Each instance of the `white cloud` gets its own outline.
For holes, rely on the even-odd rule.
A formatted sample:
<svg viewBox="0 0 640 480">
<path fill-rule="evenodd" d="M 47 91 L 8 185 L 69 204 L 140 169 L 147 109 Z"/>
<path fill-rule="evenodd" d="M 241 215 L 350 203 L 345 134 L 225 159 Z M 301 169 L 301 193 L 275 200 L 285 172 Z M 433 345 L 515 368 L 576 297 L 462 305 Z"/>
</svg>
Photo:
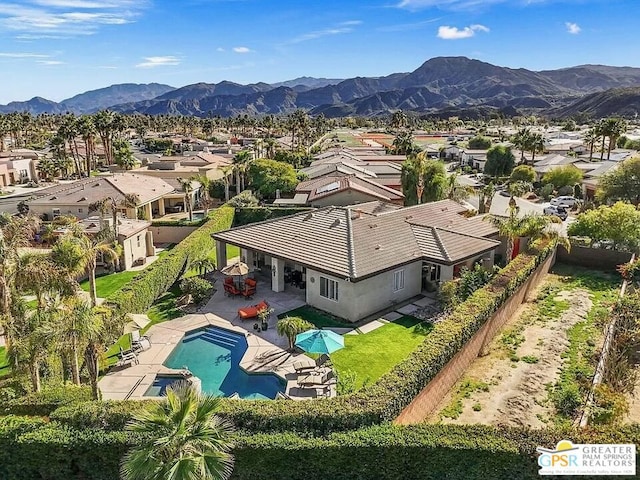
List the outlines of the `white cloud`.
<svg viewBox="0 0 640 480">
<path fill-rule="evenodd" d="M 49 66 L 62 65 L 66 63 L 66 62 L 54 60 L 38 60 L 37 63 L 43 65 Z"/>
<path fill-rule="evenodd" d="M 252 51 L 247 47 L 243 46 L 239 46 L 237 47 L 233 47 L 233 51 L 236 53 L 244 54 L 245 53 L 249 53 Z"/>
<path fill-rule="evenodd" d="M 510 0 L 402 0 L 396 5 L 396 7 L 414 11 L 433 7 L 454 9 L 455 10 L 462 10 L 486 6 L 498 3 L 503 3 Z"/>
<path fill-rule="evenodd" d="M 138 68 L 151 68 L 163 66 L 174 66 L 180 64 L 180 59 L 174 56 L 154 56 L 152 57 L 145 57 L 144 59 L 145 61 L 140 63 L 135 66 Z"/>
<path fill-rule="evenodd" d="M 223 47 L 219 47 L 215 49 L 217 50 L 215 51 L 220 52 L 225 52 L 225 49 Z"/>
<path fill-rule="evenodd" d="M 316 39 L 323 37 L 348 33 L 353 32 L 355 26 L 362 24 L 362 21 L 358 20 L 350 20 L 348 21 L 341 22 L 332 27 L 321 30 L 313 31 L 294 38 L 286 43 L 289 44 L 294 44 Z"/>
<path fill-rule="evenodd" d="M 438 29 L 437 37 L 447 40 L 452 40 L 468 38 L 473 37 L 477 31 L 486 32 L 491 31 L 486 26 L 475 24 L 459 29 L 457 27 L 445 26 L 440 26 Z"/>
<path fill-rule="evenodd" d="M 133 22 L 140 14 L 143 8 L 148 4 L 148 0 L 135 1 L 131 0 L 27 0 L 20 4 L 0 2 L 0 30 L 13 31 L 20 40 L 31 40 L 43 38 L 65 38 L 95 34 L 103 25 L 120 25 Z"/>
<path fill-rule="evenodd" d="M 570 22 L 566 22 L 565 24 L 568 33 L 573 34 L 575 35 L 580 33 L 581 31 L 581 27 L 576 23 Z"/>
<path fill-rule="evenodd" d="M 50 55 L 32 53 L 18 52 L 0 52 L 0 58 L 12 58 L 16 59 L 35 58 L 48 58 Z"/>
</svg>

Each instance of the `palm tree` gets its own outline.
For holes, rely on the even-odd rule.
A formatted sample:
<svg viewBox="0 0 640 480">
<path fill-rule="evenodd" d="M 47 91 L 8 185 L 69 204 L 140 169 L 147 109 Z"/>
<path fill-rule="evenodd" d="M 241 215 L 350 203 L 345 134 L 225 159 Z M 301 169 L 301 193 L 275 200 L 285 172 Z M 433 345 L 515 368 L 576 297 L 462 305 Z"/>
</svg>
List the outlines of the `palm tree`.
<svg viewBox="0 0 640 480">
<path fill-rule="evenodd" d="M 240 192 L 244 190 L 244 175 L 246 168 L 250 162 L 251 158 L 251 154 L 248 150 L 244 150 L 239 152 L 234 156 L 233 161 L 233 170 L 235 174 L 236 180 L 236 194 L 240 194 Z"/>
<path fill-rule="evenodd" d="M 178 178 L 177 180 L 179 181 L 181 186 L 184 193 L 184 200 L 189 219 L 189 221 L 193 221 L 193 206 L 192 197 L 193 189 L 192 180 L 188 179 Z"/>
<path fill-rule="evenodd" d="M 205 174 L 201 174 L 191 178 L 201 184 L 201 202 L 204 212 L 205 218 L 211 205 L 210 193 L 211 181 Z"/>
<path fill-rule="evenodd" d="M 538 133 L 534 133 L 536 134 L 531 134 L 528 138 L 527 142 L 527 146 L 526 148 L 532 152 L 531 164 L 534 164 L 535 160 L 535 153 L 543 153 L 545 144 L 543 135 Z"/>
<path fill-rule="evenodd" d="M 512 138 L 513 145 L 521 151 L 521 155 L 520 162 L 522 163 L 524 160 L 524 155 L 525 151 L 528 147 L 529 137 L 531 136 L 531 132 L 529 128 L 520 128 L 517 132 Z"/>
<path fill-rule="evenodd" d="M 130 208 L 134 210 L 134 218 L 137 218 L 137 207 L 140 202 L 139 196 L 135 194 L 125 194 L 123 198 L 119 201 L 111 197 L 106 197 L 100 200 L 91 203 L 88 207 L 89 212 L 99 212 L 99 224 L 101 232 L 104 226 L 104 220 L 103 218 L 106 213 L 111 212 L 112 216 L 112 235 L 114 240 L 118 239 L 117 222 L 117 216 L 120 208 Z"/>
<path fill-rule="evenodd" d="M 474 193 L 474 189 L 472 187 L 461 184 L 458 179 L 458 173 L 455 172 L 447 177 L 446 188 L 447 193 L 446 196 L 447 198 L 458 202 L 463 201 L 468 199 L 470 195 Z"/>
<path fill-rule="evenodd" d="M 289 350 L 293 351 L 296 336 L 300 333 L 313 329 L 314 327 L 311 323 L 299 317 L 288 317 L 288 316 L 277 321 L 276 329 L 278 334 L 282 336 L 286 336 L 289 342 Z"/>
<path fill-rule="evenodd" d="M 144 440 L 125 455 L 120 469 L 123 480 L 227 480 L 233 471 L 233 458 L 230 452 L 231 448 L 230 435 L 232 428 L 231 424 L 216 415 L 220 405 L 220 398 L 198 393 L 192 385 L 184 382 L 167 388 L 167 399 L 163 402 L 155 402 L 136 416 L 127 426 L 127 430 L 140 434 Z"/>
<path fill-rule="evenodd" d="M 57 264 L 53 262 L 49 254 L 33 253 L 26 253 L 19 258 L 17 272 L 15 281 L 17 289 L 21 291 L 31 292 L 36 296 L 38 308 L 44 308 L 47 295 L 52 293 L 59 294 L 63 296 L 70 296 L 74 295 L 77 284 L 74 280 L 69 278 L 61 268 Z"/>
<path fill-rule="evenodd" d="M 97 260 L 98 256 L 106 257 L 109 261 L 114 262 L 118 254 L 115 250 L 111 241 L 103 240 L 100 232 L 95 238 L 91 238 L 84 234 L 77 236 L 70 234 L 64 235 L 54 246 L 52 250 L 52 257 L 55 262 L 71 274 L 78 274 L 84 271 L 87 275 L 89 280 L 91 304 L 94 308 L 97 304 L 96 277 Z"/>
<path fill-rule="evenodd" d="M 35 216 L 17 217 L 13 217 L 6 213 L 0 214 L 0 319 L 6 332 L 8 330 L 12 321 L 11 308 L 12 294 L 15 289 L 15 277 L 17 273 L 17 267 L 19 263 L 20 249 L 29 245 L 39 226 L 39 221 Z M 6 335 L 7 344 L 11 341 L 10 336 Z"/>
<path fill-rule="evenodd" d="M 61 314 L 56 326 L 56 337 L 63 351 L 68 349 L 71 358 L 72 380 L 76 385 L 80 385 L 80 371 L 79 356 L 81 343 L 90 338 L 94 338 L 99 324 L 91 305 L 74 298 L 60 306 L 59 310 Z"/>
<path fill-rule="evenodd" d="M 215 264 L 210 258 L 206 257 L 204 258 L 197 259 L 190 263 L 190 267 L 198 271 L 198 274 L 201 276 L 205 275 L 216 268 Z"/>
<path fill-rule="evenodd" d="M 609 162 L 611 152 L 616 143 L 618 138 L 624 133 L 626 132 L 627 124 L 623 119 L 619 118 L 611 118 L 607 120 L 607 125 L 606 129 L 609 137 L 609 140 L 607 150 L 607 159 Z"/>
<path fill-rule="evenodd" d="M 593 157 L 593 153 L 595 145 L 598 139 L 598 135 L 596 129 L 597 128 L 591 128 L 586 132 L 584 137 L 584 141 L 589 147 L 589 161 L 592 161 Z"/>
<path fill-rule="evenodd" d="M 225 191 L 225 202 L 228 202 L 230 197 L 230 184 L 229 175 L 234 171 L 234 167 L 231 165 L 227 166 L 225 166 L 220 169 L 223 175 L 223 180 Z"/>
<path fill-rule="evenodd" d="M 85 339 L 87 343 L 84 353 L 84 359 L 88 374 L 92 391 L 92 396 L 95 401 L 99 399 L 98 381 L 100 370 L 100 361 L 103 357 L 107 347 L 113 344 L 122 334 L 126 318 L 126 316 L 117 310 L 103 306 L 93 308 L 93 316 L 90 320 L 91 326 L 84 329 Z"/>
<path fill-rule="evenodd" d="M 401 178 L 402 190 L 405 196 L 406 203 L 410 205 L 439 200 L 446 198 L 445 190 L 446 180 L 446 173 L 443 162 L 427 159 L 425 152 L 411 154 L 402 164 Z"/>
</svg>

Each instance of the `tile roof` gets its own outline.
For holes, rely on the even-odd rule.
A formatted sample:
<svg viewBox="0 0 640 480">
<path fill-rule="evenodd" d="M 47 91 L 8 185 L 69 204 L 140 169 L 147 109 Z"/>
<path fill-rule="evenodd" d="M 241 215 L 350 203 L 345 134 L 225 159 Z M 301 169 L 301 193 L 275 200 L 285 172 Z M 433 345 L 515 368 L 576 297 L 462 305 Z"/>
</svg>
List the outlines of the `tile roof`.
<svg viewBox="0 0 640 480">
<path fill-rule="evenodd" d="M 213 234 L 215 239 L 262 252 L 322 271 L 354 280 L 370 276 L 378 272 L 421 259 L 447 264 L 452 264 L 496 248 L 500 242 L 484 237 L 497 234 L 495 227 L 479 218 L 468 219 L 460 215 L 466 209 L 454 202 L 447 200 L 404 208 L 394 208 L 374 201 L 350 207 L 329 207 L 248 225 Z"/>
<path fill-rule="evenodd" d="M 399 191 L 379 184 L 372 179 L 355 175 L 329 175 L 302 182 L 296 187 L 296 192 L 301 193 L 309 193 L 308 201 L 312 201 L 333 195 L 337 193 L 349 190 L 353 190 L 365 193 L 381 200 L 390 201 L 401 200 L 405 196 Z"/>
<path fill-rule="evenodd" d="M 126 194 L 136 194 L 139 198 L 139 206 L 148 203 L 174 191 L 173 187 L 163 180 L 150 176 L 127 173 L 118 173 L 120 174 L 107 175 L 81 179 L 69 184 L 59 184 L 36 192 L 36 198 L 29 203 L 37 204 L 66 205 L 72 204 L 85 205 L 110 197 L 118 201 L 123 200 Z"/>
</svg>

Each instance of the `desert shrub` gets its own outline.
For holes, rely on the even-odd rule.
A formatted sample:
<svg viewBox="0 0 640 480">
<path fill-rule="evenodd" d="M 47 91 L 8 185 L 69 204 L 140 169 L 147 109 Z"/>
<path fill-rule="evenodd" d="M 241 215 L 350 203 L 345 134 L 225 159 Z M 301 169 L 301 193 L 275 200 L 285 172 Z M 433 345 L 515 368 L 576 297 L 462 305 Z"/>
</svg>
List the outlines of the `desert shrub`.
<svg viewBox="0 0 640 480">
<path fill-rule="evenodd" d="M 582 405 L 582 395 L 577 385 L 572 383 L 567 383 L 559 386 L 552 394 L 552 400 L 557 412 L 567 417 L 571 418 L 575 416 Z"/>
</svg>

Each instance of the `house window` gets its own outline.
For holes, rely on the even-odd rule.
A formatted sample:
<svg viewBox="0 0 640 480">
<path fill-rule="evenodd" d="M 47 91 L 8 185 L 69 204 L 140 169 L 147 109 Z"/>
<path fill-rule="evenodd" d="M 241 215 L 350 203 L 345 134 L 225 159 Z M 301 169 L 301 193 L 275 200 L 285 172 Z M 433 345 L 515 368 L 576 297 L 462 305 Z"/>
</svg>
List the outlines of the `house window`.
<svg viewBox="0 0 640 480">
<path fill-rule="evenodd" d="M 434 281 L 439 281 L 441 276 L 441 266 L 439 265 L 431 265 L 430 272 L 430 280 L 436 282 Z"/>
<path fill-rule="evenodd" d="M 137 247 L 140 247 L 141 245 L 141 235 L 138 235 L 137 238 Z"/>
<path fill-rule="evenodd" d="M 53 209 L 52 210 L 52 214 L 54 219 L 61 215 L 59 208 L 55 208 Z"/>
<path fill-rule="evenodd" d="M 393 280 L 393 288 L 394 292 L 404 289 L 405 286 L 404 277 L 405 270 L 403 269 L 395 272 L 394 271 Z"/>
<path fill-rule="evenodd" d="M 83 213 L 83 209 L 82 208 L 78 208 L 78 213 Z"/>
<path fill-rule="evenodd" d="M 338 282 L 324 277 L 320 277 L 320 294 L 321 296 L 337 302 L 338 300 Z"/>
</svg>

